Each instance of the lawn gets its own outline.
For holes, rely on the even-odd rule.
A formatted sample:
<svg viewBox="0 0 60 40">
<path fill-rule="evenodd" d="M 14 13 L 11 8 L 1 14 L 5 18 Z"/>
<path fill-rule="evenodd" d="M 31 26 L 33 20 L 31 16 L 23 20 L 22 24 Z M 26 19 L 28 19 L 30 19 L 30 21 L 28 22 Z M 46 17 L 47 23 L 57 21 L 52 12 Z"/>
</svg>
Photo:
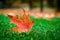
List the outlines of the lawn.
<svg viewBox="0 0 60 40">
<path fill-rule="evenodd" d="M 4 15 L 0 15 L 0 40 L 60 40 L 60 18 L 54 17 L 53 19 L 49 20 L 44 19 L 42 18 L 38 18 L 38 19 L 31 16 L 30 19 L 30 21 L 34 21 L 34 25 L 32 27 L 29 32 L 20 32 L 22 33 L 13 32 L 10 30 L 16 26 L 16 24 L 10 22 L 10 21 L 9 17 Z"/>
</svg>

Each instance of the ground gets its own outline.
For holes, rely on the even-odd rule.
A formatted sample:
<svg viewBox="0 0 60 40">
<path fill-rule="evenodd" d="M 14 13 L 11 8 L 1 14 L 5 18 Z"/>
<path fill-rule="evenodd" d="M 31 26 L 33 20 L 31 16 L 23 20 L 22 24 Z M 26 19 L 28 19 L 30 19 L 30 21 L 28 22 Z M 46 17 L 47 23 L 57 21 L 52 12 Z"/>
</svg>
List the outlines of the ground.
<svg viewBox="0 0 60 40">
<path fill-rule="evenodd" d="M 60 17 L 60 13 L 59 12 L 55 12 L 55 8 L 54 10 L 50 8 L 44 8 L 44 11 L 42 12 L 41 13 L 39 8 L 34 8 L 31 10 L 27 9 L 29 8 L 24 8 L 27 14 L 30 14 L 28 15 L 33 16 L 38 18 L 42 17 L 43 18 L 47 15 L 50 17 L 52 17 L 56 16 Z M 19 16 L 24 14 L 23 9 L 21 8 L 12 8 L 14 9 L 11 8 L 9 9 L 0 9 L 0 13 L 6 14 L 10 14 L 8 13 L 19 15 Z"/>
</svg>

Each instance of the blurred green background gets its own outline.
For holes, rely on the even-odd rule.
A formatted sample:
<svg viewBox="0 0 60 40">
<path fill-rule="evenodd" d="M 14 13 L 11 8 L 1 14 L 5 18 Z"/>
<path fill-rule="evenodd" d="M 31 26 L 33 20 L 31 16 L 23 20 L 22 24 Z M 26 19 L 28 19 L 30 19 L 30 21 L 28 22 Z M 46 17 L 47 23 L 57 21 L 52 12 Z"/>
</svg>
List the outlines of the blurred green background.
<svg viewBox="0 0 60 40">
<path fill-rule="evenodd" d="M 56 11 L 60 11 L 60 5 L 59 0 L 0 0 L 0 9 L 7 8 L 16 8 L 20 7 L 24 4 L 29 4 L 27 5 L 31 8 L 30 9 L 38 7 L 42 9 L 41 10 L 45 7 L 52 8 L 56 9 Z"/>
</svg>

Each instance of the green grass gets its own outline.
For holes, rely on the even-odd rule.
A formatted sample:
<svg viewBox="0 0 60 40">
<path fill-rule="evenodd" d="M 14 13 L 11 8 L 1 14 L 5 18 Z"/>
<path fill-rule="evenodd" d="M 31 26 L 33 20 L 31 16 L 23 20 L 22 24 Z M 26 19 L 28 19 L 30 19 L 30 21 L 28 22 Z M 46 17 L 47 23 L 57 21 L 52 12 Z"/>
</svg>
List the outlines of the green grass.
<svg viewBox="0 0 60 40">
<path fill-rule="evenodd" d="M 11 32 L 10 30 L 7 30 L 5 29 L 4 31 L 2 26 L 0 26 L 1 29 L 0 29 L 0 40 L 60 40 L 60 18 L 58 18 L 56 17 L 50 20 L 46 20 L 46 19 L 37 19 L 33 17 L 30 17 L 30 19 L 31 21 L 34 21 L 34 24 L 31 30 L 30 30 L 30 32 L 27 33 L 16 33 L 16 32 Z M 1 19 L 0 19 L 1 21 L 8 20 L 6 18 L 4 18 L 4 20 L 2 20 L 2 16 Z M 4 23 L 9 23 L 9 22 L 5 22 L 3 23 L 4 24 Z M 2 24 L 2 22 L 0 22 L 0 25 Z M 9 24 L 6 24 L 10 26 Z M 5 26 L 8 29 L 8 27 Z M 9 27 L 10 29 L 12 29 Z M 0 15 L 1 16 L 1 15 Z M 5 17 L 5 16 L 4 17 Z M 8 19 L 9 20 L 9 19 Z"/>
</svg>

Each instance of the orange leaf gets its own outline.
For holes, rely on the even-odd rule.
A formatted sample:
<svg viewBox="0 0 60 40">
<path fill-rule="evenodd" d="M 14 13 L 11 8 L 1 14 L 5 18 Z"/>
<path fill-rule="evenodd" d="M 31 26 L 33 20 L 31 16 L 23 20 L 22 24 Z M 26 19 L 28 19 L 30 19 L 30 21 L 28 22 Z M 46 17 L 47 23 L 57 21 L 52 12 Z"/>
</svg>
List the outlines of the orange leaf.
<svg viewBox="0 0 60 40">
<path fill-rule="evenodd" d="M 27 13 L 24 13 L 23 18 L 17 18 L 17 15 L 16 17 L 12 17 L 10 18 L 11 22 L 17 25 L 17 27 L 13 28 L 12 31 L 21 32 L 29 32 L 31 28 L 34 23 L 35 22 L 31 22 L 28 15 L 25 14 Z"/>
</svg>

